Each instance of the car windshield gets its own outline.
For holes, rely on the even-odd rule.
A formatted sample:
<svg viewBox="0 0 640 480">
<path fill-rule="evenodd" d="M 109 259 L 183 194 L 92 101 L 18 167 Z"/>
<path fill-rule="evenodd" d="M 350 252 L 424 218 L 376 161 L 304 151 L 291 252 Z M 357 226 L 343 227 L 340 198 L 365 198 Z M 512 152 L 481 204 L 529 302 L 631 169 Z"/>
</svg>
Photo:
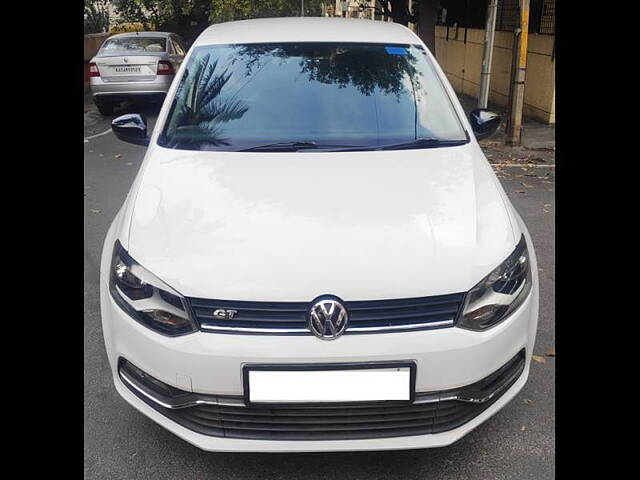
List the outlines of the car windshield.
<svg viewBox="0 0 640 480">
<path fill-rule="evenodd" d="M 165 52 L 166 48 L 166 38 L 160 37 L 131 36 L 129 37 L 119 37 L 108 39 L 103 46 L 100 53 L 125 52 Z"/>
<path fill-rule="evenodd" d="M 321 43 L 286 43 L 218 45 L 195 48 L 184 71 L 158 141 L 162 147 L 187 150 L 252 151 L 287 149 L 374 149 L 388 145 L 414 143 L 419 148 L 465 143 L 468 139 L 450 100 L 427 55 L 421 46 L 325 42 Z"/>
</svg>

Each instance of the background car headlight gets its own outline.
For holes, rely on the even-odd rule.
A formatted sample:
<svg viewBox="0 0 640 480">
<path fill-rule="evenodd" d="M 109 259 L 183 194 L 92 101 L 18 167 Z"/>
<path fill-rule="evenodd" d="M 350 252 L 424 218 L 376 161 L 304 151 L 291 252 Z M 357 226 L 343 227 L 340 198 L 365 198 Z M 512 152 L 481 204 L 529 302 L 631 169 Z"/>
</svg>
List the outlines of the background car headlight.
<svg viewBox="0 0 640 480">
<path fill-rule="evenodd" d="M 523 234 L 513 253 L 500 265 L 496 268 L 467 293 L 462 312 L 456 326 L 463 328 L 478 331 L 492 327 L 508 316 L 512 312 L 524 301 L 531 289 L 532 280 L 529 254 L 525 239 Z"/>
<path fill-rule="evenodd" d="M 120 242 L 116 241 L 112 256 L 109 286 L 111 294 L 118 305 L 136 320 L 150 328 L 163 334 L 171 336 L 183 335 L 195 331 L 196 327 L 188 314 L 188 310 L 182 296 L 139 264 L 125 251 Z"/>
</svg>

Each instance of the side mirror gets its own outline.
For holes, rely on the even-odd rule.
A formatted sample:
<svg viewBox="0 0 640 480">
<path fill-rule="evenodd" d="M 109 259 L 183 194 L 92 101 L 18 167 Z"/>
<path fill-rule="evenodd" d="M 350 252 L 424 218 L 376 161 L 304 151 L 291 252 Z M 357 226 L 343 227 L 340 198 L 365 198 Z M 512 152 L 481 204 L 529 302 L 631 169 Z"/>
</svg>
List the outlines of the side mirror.
<svg viewBox="0 0 640 480">
<path fill-rule="evenodd" d="M 486 109 L 474 109 L 469 115 L 469 119 L 476 138 L 478 141 L 489 137 L 495 133 L 500 125 L 501 121 L 501 116 Z"/>
<path fill-rule="evenodd" d="M 147 127 L 146 118 L 140 114 L 125 114 L 114 119 L 111 124 L 114 134 L 122 141 L 139 145 L 147 146 L 149 142 L 149 138 L 147 136 Z"/>
</svg>

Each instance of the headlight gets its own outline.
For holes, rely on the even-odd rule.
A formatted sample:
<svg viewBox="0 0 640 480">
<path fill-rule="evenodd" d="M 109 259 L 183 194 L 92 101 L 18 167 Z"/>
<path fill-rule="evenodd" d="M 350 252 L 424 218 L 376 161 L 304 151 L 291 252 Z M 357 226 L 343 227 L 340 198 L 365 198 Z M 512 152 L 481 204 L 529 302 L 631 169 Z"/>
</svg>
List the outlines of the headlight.
<svg viewBox="0 0 640 480">
<path fill-rule="evenodd" d="M 190 333 L 196 330 L 182 296 L 132 259 L 117 240 L 113 251 L 109 284 L 111 295 L 119 306 L 135 319 L 148 327 L 165 335 L 174 336 Z"/>
<path fill-rule="evenodd" d="M 502 263 L 467 293 L 461 315 L 457 323 L 458 327 L 478 331 L 487 329 L 497 324 L 513 311 L 524 301 L 531 289 L 532 280 L 529 256 L 525 239 L 523 235 L 513 253 Z"/>
</svg>

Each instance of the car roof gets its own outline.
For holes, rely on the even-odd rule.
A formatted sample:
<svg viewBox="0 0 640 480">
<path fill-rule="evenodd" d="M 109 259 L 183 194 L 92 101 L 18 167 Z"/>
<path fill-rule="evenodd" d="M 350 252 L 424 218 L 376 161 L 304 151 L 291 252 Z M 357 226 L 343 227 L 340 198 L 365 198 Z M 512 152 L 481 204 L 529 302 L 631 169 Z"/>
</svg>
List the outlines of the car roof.
<svg viewBox="0 0 640 480">
<path fill-rule="evenodd" d="M 272 18 L 245 20 L 210 25 L 194 42 L 194 46 L 217 44 L 281 42 L 320 42 L 327 41 L 350 42 L 415 44 L 420 42 L 419 38 L 407 28 L 397 23 L 358 19 L 315 17 L 289 17 L 285 18 Z"/>
<path fill-rule="evenodd" d="M 131 36 L 133 37 L 137 36 L 154 37 L 167 37 L 174 34 L 170 32 L 166 32 L 144 31 L 138 32 L 128 32 L 117 34 L 112 35 L 108 38 L 119 38 Z"/>
</svg>

